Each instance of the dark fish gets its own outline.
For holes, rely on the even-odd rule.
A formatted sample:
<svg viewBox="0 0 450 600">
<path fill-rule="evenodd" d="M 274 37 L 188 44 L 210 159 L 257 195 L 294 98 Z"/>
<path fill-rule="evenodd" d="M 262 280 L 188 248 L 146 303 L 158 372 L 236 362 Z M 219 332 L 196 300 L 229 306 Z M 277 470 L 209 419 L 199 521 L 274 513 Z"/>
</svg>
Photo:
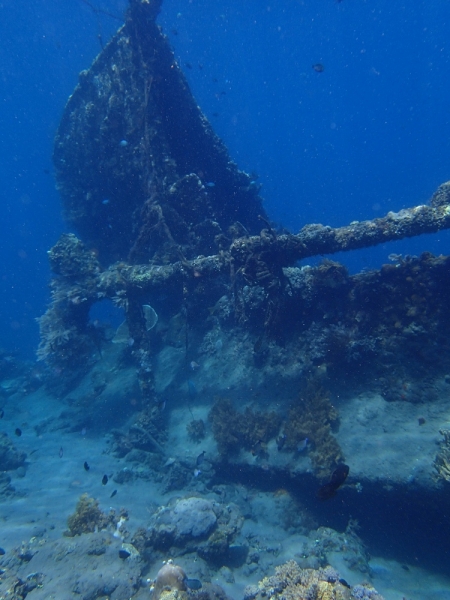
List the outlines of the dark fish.
<svg viewBox="0 0 450 600">
<path fill-rule="evenodd" d="M 351 587 L 345 579 L 341 578 L 338 580 L 340 584 L 344 586 L 350 589 L 351 589 Z"/>
<path fill-rule="evenodd" d="M 197 394 L 197 391 L 194 383 L 190 380 L 188 380 L 188 385 L 189 395 L 191 399 L 192 399 L 196 398 Z"/>
<path fill-rule="evenodd" d="M 119 552 L 119 558 L 121 558 L 123 560 L 127 559 L 131 554 L 130 552 L 124 549 L 120 549 Z"/>
<path fill-rule="evenodd" d="M 331 476 L 330 482 L 339 487 L 345 482 L 349 473 L 349 466 L 343 463 L 339 463 L 333 472 Z"/>
<path fill-rule="evenodd" d="M 105 485 L 108 483 L 108 476 L 105 474 L 102 479 L 102 484 Z"/>
<path fill-rule="evenodd" d="M 264 334 L 261 334 L 254 344 L 253 351 L 254 353 L 258 353 L 257 354 L 261 352 L 263 348 L 264 338 Z"/>
<path fill-rule="evenodd" d="M 2 548 L 0 546 L 0 555 L 2 556 L 6 554 L 6 551 Z"/>
<path fill-rule="evenodd" d="M 345 481 L 348 475 L 349 471 L 349 466 L 343 463 L 339 463 L 333 472 L 330 478 L 329 482 L 321 486 L 317 492 L 317 497 L 321 500 L 327 500 L 333 497 L 336 493 L 338 489 Z"/>
<path fill-rule="evenodd" d="M 281 451 L 283 448 L 285 444 L 287 436 L 285 435 L 287 434 L 281 434 L 276 440 L 277 447 L 278 451 Z"/>
<path fill-rule="evenodd" d="M 60 446 L 59 453 L 59 457 L 62 458 L 64 453 L 62 446 L 61 448 Z"/>
<path fill-rule="evenodd" d="M 117 494 L 117 490 L 116 489 L 111 493 L 110 498 L 112 498 Z"/>
<path fill-rule="evenodd" d="M 87 462 L 86 460 L 84 463 L 84 469 L 87 471 L 91 470 L 90 469 L 90 467 L 88 463 Z"/>
<path fill-rule="evenodd" d="M 4 416 L 4 410 L 2 409 L 0 409 L 0 418 L 1 420 Z"/>
<path fill-rule="evenodd" d="M 317 73 L 322 73 L 325 69 L 324 65 L 320 63 L 315 63 L 317 64 L 313 64 L 312 67 Z"/>
<path fill-rule="evenodd" d="M 202 584 L 200 580 L 197 579 L 187 578 L 183 581 L 189 589 L 194 590 L 198 590 L 202 588 Z"/>
<path fill-rule="evenodd" d="M 204 456 L 206 452 L 207 451 L 202 451 L 198 456 L 196 460 L 196 466 L 200 466 L 203 462 L 204 460 Z"/>
<path fill-rule="evenodd" d="M 192 64 L 188 62 L 186 62 L 185 65 L 188 69 L 192 69 Z"/>
<path fill-rule="evenodd" d="M 15 431 L 15 435 L 19 437 L 22 435 L 22 432 L 20 428 L 16 428 Z"/>
<path fill-rule="evenodd" d="M 410 571 L 409 567 L 407 565 L 403 564 L 402 563 L 401 568 L 408 572 Z"/>
</svg>

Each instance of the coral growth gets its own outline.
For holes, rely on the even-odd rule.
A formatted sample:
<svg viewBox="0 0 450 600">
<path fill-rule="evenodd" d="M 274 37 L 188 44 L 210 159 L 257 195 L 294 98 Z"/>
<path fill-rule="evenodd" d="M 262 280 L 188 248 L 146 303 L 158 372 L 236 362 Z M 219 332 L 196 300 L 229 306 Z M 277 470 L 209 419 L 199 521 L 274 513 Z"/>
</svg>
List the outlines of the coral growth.
<svg viewBox="0 0 450 600">
<path fill-rule="evenodd" d="M 362 599 L 383 600 L 382 596 L 378 594 L 374 588 L 366 585 L 358 585 L 351 589 L 339 578 L 339 574 L 330 567 L 316 570 L 312 569 L 301 569 L 295 561 L 291 560 L 275 569 L 275 575 L 266 577 L 255 586 L 248 586 L 245 591 L 245 600 L 260 600 L 267 598 L 274 600 L 343 600 Z"/>
<path fill-rule="evenodd" d="M 188 436 L 193 442 L 198 443 L 205 438 L 205 424 L 202 419 L 196 420 L 194 419 L 189 422 L 186 427 Z"/>
<path fill-rule="evenodd" d="M 443 430 L 438 431 L 444 438 L 440 443 L 440 448 L 435 458 L 434 467 L 437 472 L 437 479 L 443 479 L 448 482 L 450 482 L 450 430 Z"/>
<path fill-rule="evenodd" d="M 95 531 L 104 529 L 109 525 L 117 525 L 117 519 L 113 510 L 108 516 L 100 510 L 98 501 L 90 497 L 85 492 L 79 499 L 74 514 L 70 515 L 67 521 L 68 529 L 65 533 L 66 536 L 71 537 L 85 533 L 91 533 Z"/>
<path fill-rule="evenodd" d="M 157 576 L 151 588 L 153 600 L 160 600 L 161 596 L 166 596 L 165 592 L 169 592 L 174 591 L 183 592 L 187 591 L 187 586 L 186 584 L 187 576 L 183 569 L 169 560 L 161 568 L 158 572 Z"/>
<path fill-rule="evenodd" d="M 227 399 L 219 399 L 212 407 L 208 417 L 212 425 L 212 429 L 218 448 L 219 453 L 224 456 L 236 453 L 241 449 L 250 450 L 259 445 L 264 444 L 277 435 L 281 421 L 280 416 L 273 412 L 264 413 L 255 411 L 248 406 L 242 414 L 235 410 L 231 401 Z"/>
<path fill-rule="evenodd" d="M 331 431 L 331 427 L 338 419 L 337 411 L 333 406 L 326 391 L 315 383 L 309 383 L 297 402 L 290 410 L 287 422 L 284 427 L 284 433 L 286 437 L 284 448 L 293 451 L 297 449 L 299 443 L 307 437 L 313 448 L 309 453 L 317 477 L 323 479 L 330 476 L 332 470 L 336 464 L 345 460 L 341 449 Z"/>
</svg>

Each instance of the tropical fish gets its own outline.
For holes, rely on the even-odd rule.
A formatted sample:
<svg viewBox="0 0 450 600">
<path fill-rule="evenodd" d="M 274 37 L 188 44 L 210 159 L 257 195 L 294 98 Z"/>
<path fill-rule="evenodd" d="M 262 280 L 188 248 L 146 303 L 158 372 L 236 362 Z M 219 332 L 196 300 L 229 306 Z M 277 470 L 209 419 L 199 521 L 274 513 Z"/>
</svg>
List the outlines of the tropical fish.
<svg viewBox="0 0 450 600">
<path fill-rule="evenodd" d="M 105 474 L 102 479 L 102 484 L 105 485 L 108 483 L 108 476 Z"/>
<path fill-rule="evenodd" d="M 309 441 L 307 437 L 305 439 L 298 443 L 297 447 L 297 451 L 300 453 L 307 449 L 308 443 Z"/>
<path fill-rule="evenodd" d="M 321 486 L 317 492 L 317 497 L 321 500 L 325 500 L 329 499 L 335 495 L 339 487 L 344 483 L 347 478 L 349 471 L 349 466 L 343 463 L 339 463 L 336 468 L 331 475 L 329 482 Z"/>
<path fill-rule="evenodd" d="M 204 456 L 206 452 L 207 451 L 202 451 L 197 457 L 196 461 L 196 465 L 197 467 L 201 465 L 202 464 L 204 460 Z"/>
<path fill-rule="evenodd" d="M 281 434 L 276 440 L 277 447 L 278 451 L 281 451 L 283 448 L 285 444 L 287 438 L 286 434 Z"/>
<path fill-rule="evenodd" d="M 84 463 L 84 467 L 85 471 L 89 471 L 90 469 L 90 467 L 88 463 L 87 462 L 86 460 Z"/>
<path fill-rule="evenodd" d="M 189 589 L 194 590 L 198 590 L 202 588 L 202 584 L 199 579 L 187 578 L 183 581 Z"/>
<path fill-rule="evenodd" d="M 325 69 L 324 65 L 320 63 L 315 63 L 317 64 L 313 64 L 312 67 L 317 73 L 322 73 Z"/>
<path fill-rule="evenodd" d="M 188 385 L 189 395 L 191 399 L 197 398 L 196 397 L 197 395 L 197 391 L 195 385 L 192 380 L 188 380 Z"/>
</svg>

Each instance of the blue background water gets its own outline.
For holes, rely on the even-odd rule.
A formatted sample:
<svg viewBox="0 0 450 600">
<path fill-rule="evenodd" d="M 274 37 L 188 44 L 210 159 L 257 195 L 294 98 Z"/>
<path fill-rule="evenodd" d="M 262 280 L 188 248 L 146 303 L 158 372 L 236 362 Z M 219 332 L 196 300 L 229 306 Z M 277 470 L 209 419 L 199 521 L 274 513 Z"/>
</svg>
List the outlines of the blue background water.
<svg viewBox="0 0 450 600">
<path fill-rule="evenodd" d="M 242 169 L 259 174 L 266 209 L 273 220 L 294 231 L 310 221 L 336 225 L 377 216 L 427 201 L 438 185 L 449 178 L 450 134 L 449 113 L 450 64 L 448 30 L 450 22 L 450 3 L 443 0 L 398 1 L 386 0 L 291 0 L 272 2 L 257 0 L 165 0 L 160 22 L 168 34 L 198 102 Z M 0 2 L 1 162 L 1 252 L 0 345 L 32 358 L 39 337 L 35 318 L 46 309 L 49 276 L 46 253 L 65 227 L 53 178 L 51 159 L 53 137 L 66 100 L 76 84 L 78 71 L 88 67 L 100 49 L 98 35 L 106 41 L 120 22 L 90 8 L 81 0 L 4 0 Z M 424 250 L 447 254 L 449 236 L 447 232 L 339 257 L 353 271 L 382 264 L 390 252 L 419 253 Z M 120 17 L 126 6 L 126 0 L 104 0 L 93 4 Z M 311 65 L 323 63 L 325 70 L 318 74 Z"/>
</svg>

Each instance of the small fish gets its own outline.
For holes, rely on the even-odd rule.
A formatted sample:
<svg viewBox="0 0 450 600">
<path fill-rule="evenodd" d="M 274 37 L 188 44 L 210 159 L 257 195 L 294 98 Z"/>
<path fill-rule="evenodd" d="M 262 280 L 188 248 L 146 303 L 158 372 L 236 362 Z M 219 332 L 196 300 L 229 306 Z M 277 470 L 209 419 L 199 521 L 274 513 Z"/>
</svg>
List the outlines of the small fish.
<svg viewBox="0 0 450 600">
<path fill-rule="evenodd" d="M 193 371 L 199 370 L 200 366 L 197 362 L 193 361 L 191 361 L 190 364 L 190 369 Z"/>
<path fill-rule="evenodd" d="M 87 462 L 86 460 L 84 463 L 84 467 L 85 471 L 89 471 L 90 469 L 90 467 L 88 463 Z"/>
<path fill-rule="evenodd" d="M 4 416 L 4 410 L 2 409 L 0 409 L 0 418 L 1 420 Z"/>
<path fill-rule="evenodd" d="M 2 548 L 0 546 L 0 555 L 2 556 L 6 554 L 6 551 Z"/>
<path fill-rule="evenodd" d="M 300 442 L 299 443 L 297 446 L 297 451 L 300 453 L 304 451 L 307 448 L 308 444 L 309 441 L 307 437 L 305 439 Z"/>
<path fill-rule="evenodd" d="M 119 144 L 121 147 L 125 147 L 128 146 L 128 141 L 124 139 L 122 139 Z"/>
<path fill-rule="evenodd" d="M 281 451 L 283 448 L 285 444 L 287 438 L 286 434 L 281 434 L 276 440 L 277 447 L 278 451 Z"/>
<path fill-rule="evenodd" d="M 110 202 L 110 200 L 106 198 L 107 199 L 102 200 L 102 204 L 104 205 L 108 205 Z"/>
<path fill-rule="evenodd" d="M 22 435 L 22 432 L 20 428 L 16 428 L 15 431 L 15 435 L 19 437 Z"/>
<path fill-rule="evenodd" d="M 323 64 L 319 63 L 315 63 L 317 64 L 313 64 L 312 67 L 313 68 L 315 72 L 320 73 L 324 72 L 325 68 Z"/>
<path fill-rule="evenodd" d="M 186 62 L 185 65 L 188 69 L 192 69 L 192 64 L 188 62 Z"/>
<path fill-rule="evenodd" d="M 202 583 L 197 579 L 187 578 L 183 581 L 187 587 L 192 590 L 198 590 L 202 588 Z"/>
<path fill-rule="evenodd" d="M 123 559 L 121 560 L 126 560 L 131 554 L 130 552 L 124 549 L 120 549 L 118 555 L 119 553 L 119 558 Z"/>
<path fill-rule="evenodd" d="M 197 391 L 195 385 L 192 380 L 188 380 L 188 389 L 190 398 L 192 399 L 196 398 L 197 394 Z"/>
<path fill-rule="evenodd" d="M 211 181 L 205 183 L 206 187 L 210 187 L 211 188 L 215 187 L 215 183 Z"/>
<path fill-rule="evenodd" d="M 113 498 L 117 493 L 117 489 L 116 489 L 111 493 L 110 498 Z"/>
<path fill-rule="evenodd" d="M 59 457 L 62 458 L 64 453 L 62 446 L 61 448 L 60 446 L 59 453 Z"/>
<path fill-rule="evenodd" d="M 197 457 L 196 461 L 196 465 L 197 467 L 201 465 L 202 464 L 204 460 L 204 456 L 206 453 L 206 451 L 202 451 Z"/>
<path fill-rule="evenodd" d="M 108 483 L 108 476 L 105 474 L 102 479 L 102 484 L 105 485 Z"/>
<path fill-rule="evenodd" d="M 194 477 L 198 477 L 201 473 L 202 471 L 199 469 L 195 469 L 194 472 Z"/>
<path fill-rule="evenodd" d="M 338 580 L 340 584 L 344 586 L 350 589 L 351 589 L 351 587 L 345 579 L 341 578 Z"/>
</svg>

